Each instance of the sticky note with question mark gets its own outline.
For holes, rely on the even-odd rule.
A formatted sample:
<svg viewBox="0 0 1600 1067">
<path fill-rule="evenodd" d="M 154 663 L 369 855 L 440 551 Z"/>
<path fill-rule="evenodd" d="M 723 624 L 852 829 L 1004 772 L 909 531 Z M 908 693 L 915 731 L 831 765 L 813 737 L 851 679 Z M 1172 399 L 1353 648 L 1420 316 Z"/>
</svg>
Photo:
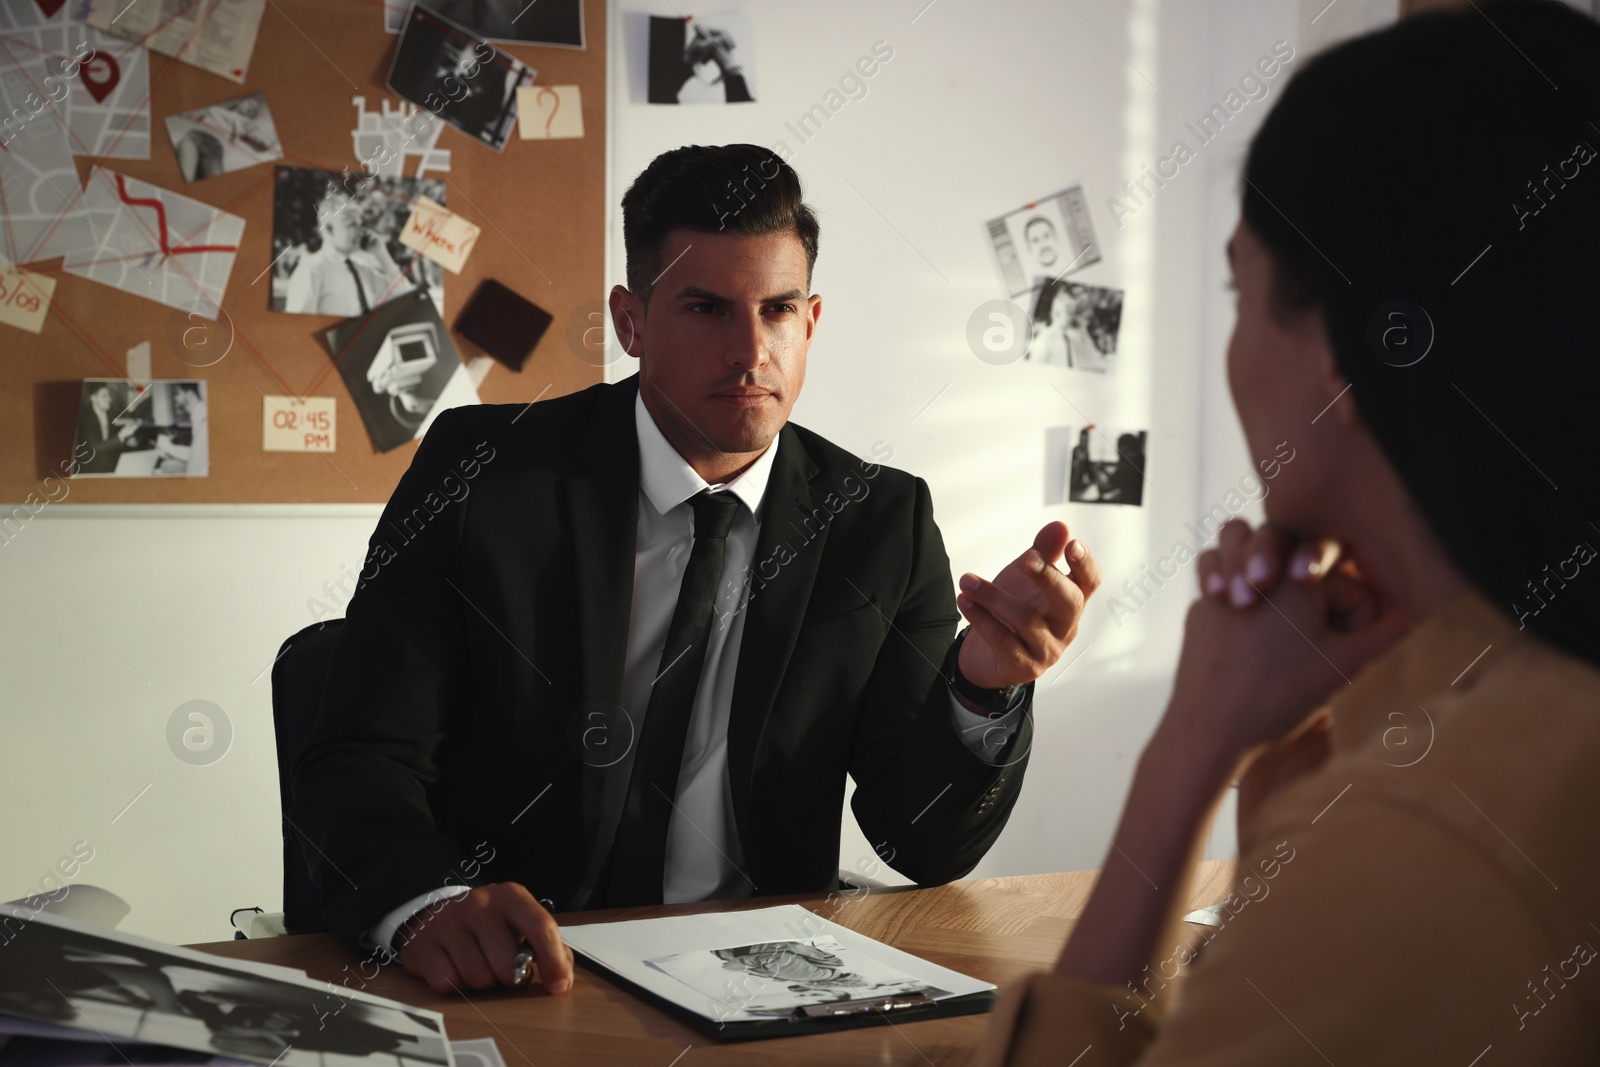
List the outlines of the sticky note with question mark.
<svg viewBox="0 0 1600 1067">
<path fill-rule="evenodd" d="M 580 88 L 576 85 L 532 86 L 519 87 L 517 91 L 518 128 L 520 139 L 571 139 L 584 137 Z"/>
</svg>

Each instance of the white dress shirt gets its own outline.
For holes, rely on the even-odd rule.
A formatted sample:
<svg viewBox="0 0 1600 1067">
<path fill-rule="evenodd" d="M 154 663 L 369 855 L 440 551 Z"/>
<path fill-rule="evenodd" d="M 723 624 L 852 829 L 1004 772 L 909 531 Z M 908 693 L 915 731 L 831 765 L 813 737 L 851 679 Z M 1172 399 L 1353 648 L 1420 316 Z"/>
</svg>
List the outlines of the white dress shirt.
<svg viewBox="0 0 1600 1067">
<path fill-rule="evenodd" d="M 285 302 L 285 311 L 298 313 L 331 314 L 353 317 L 363 313 L 363 301 L 369 311 L 404 292 L 396 283 L 399 270 L 369 251 L 353 251 L 348 255 L 341 254 L 325 239 L 320 249 L 303 255 L 289 277 Z M 360 277 L 360 293 L 356 288 Z"/>
<path fill-rule="evenodd" d="M 689 723 L 665 849 L 663 903 L 746 897 L 751 893 L 733 812 L 727 761 L 727 730 L 745 615 L 738 600 L 744 588 L 739 578 L 754 561 L 764 494 L 781 438 L 777 437 L 752 465 L 729 482 L 710 487 L 668 442 L 636 394 L 635 419 L 639 447 L 640 485 L 632 608 L 621 692 L 624 710 L 632 720 L 635 738 L 641 733 L 653 682 L 658 677 L 667 633 L 693 543 L 693 512 L 689 499 L 706 488 L 734 493 L 741 503 L 726 541 L 723 581 L 717 593 L 716 621 L 712 628 Z M 952 727 L 977 757 L 993 763 L 1017 728 L 1025 707 L 992 719 L 964 708 L 951 692 Z M 608 769 L 617 788 L 607 788 L 599 826 L 600 841 L 580 890 L 567 906 L 572 911 L 585 906 L 620 820 L 633 760 L 632 752 Z M 370 942 L 387 948 L 401 925 L 423 907 L 470 891 L 457 884 L 422 895 L 390 912 L 370 933 Z"/>
</svg>

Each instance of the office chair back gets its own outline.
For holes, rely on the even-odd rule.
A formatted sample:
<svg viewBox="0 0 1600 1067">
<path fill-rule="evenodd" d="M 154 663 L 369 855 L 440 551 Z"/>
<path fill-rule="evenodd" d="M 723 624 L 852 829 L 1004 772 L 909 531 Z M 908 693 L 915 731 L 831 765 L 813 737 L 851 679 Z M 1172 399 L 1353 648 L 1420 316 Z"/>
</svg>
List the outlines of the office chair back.
<svg viewBox="0 0 1600 1067">
<path fill-rule="evenodd" d="M 300 848 L 300 835 L 290 823 L 288 814 L 292 809 L 292 774 L 294 762 L 307 740 L 318 715 L 321 697 L 332 656 L 345 620 L 331 619 L 303 628 L 283 643 L 272 670 L 272 699 L 277 748 L 282 819 L 284 884 L 283 891 L 285 932 L 292 934 L 325 931 L 321 893 L 311 878 Z M 838 872 L 842 884 L 881 887 L 887 884 L 843 868 Z"/>
<path fill-rule="evenodd" d="M 288 819 L 292 806 L 292 772 L 296 758 L 304 746 L 317 719 L 325 680 L 344 620 L 332 619 L 305 627 L 285 641 L 272 668 L 271 683 L 282 817 L 284 926 L 289 934 L 325 931 L 320 890 L 312 880 L 301 851 L 300 836 Z"/>
</svg>

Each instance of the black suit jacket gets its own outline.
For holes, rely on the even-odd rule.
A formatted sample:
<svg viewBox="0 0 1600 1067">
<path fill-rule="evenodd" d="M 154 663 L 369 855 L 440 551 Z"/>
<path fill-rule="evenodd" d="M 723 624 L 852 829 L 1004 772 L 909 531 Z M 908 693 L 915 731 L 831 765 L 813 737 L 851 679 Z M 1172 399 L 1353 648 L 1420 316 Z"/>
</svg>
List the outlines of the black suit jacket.
<svg viewBox="0 0 1600 1067">
<path fill-rule="evenodd" d="M 631 609 L 639 488 L 634 378 L 529 406 L 472 406 L 441 413 L 381 517 L 331 666 L 318 724 L 296 764 L 292 817 L 332 928 L 353 940 L 395 906 L 440 885 L 519 881 L 555 910 L 566 906 L 587 870 L 594 821 L 584 802 L 601 776 L 585 728 L 606 721 L 626 744 L 627 721 L 617 713 Z M 938 884 L 968 873 L 1000 833 L 1017 795 L 1031 739 L 1031 710 L 997 766 L 964 747 L 951 721 L 948 687 L 938 675 L 957 623 L 949 566 L 923 480 L 866 462 L 792 423 L 785 427 L 767 487 L 728 728 L 728 773 L 744 868 L 760 895 L 836 888 L 845 775 L 855 778 L 854 812 L 883 861 L 920 884 Z"/>
<path fill-rule="evenodd" d="M 79 462 L 78 470 L 87 473 L 114 473 L 120 455 L 129 450 L 129 445 L 119 436 L 119 428 L 111 419 L 111 412 L 107 413 L 108 434 L 102 436 L 99 422 L 92 408 L 87 405 L 81 408 L 77 432 L 77 440 L 87 444 L 92 450 L 88 459 Z"/>
</svg>

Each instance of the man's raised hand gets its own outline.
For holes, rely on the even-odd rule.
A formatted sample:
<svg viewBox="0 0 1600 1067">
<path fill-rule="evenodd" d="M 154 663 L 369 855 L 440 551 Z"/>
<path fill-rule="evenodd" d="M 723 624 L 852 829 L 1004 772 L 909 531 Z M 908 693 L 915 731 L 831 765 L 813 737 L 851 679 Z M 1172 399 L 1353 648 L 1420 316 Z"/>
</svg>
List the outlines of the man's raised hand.
<svg viewBox="0 0 1600 1067">
<path fill-rule="evenodd" d="M 1099 586 L 1102 572 L 1083 542 L 1070 538 L 1066 524 L 1055 520 L 1038 531 L 1032 546 L 1007 565 L 991 583 L 970 572 L 961 577 L 957 606 L 972 626 L 959 653 L 958 668 L 968 681 L 982 688 L 999 688 L 1033 681 L 1054 665 L 1075 636 L 1088 599 Z M 1065 555 L 1066 573 L 1054 566 Z"/>
</svg>

